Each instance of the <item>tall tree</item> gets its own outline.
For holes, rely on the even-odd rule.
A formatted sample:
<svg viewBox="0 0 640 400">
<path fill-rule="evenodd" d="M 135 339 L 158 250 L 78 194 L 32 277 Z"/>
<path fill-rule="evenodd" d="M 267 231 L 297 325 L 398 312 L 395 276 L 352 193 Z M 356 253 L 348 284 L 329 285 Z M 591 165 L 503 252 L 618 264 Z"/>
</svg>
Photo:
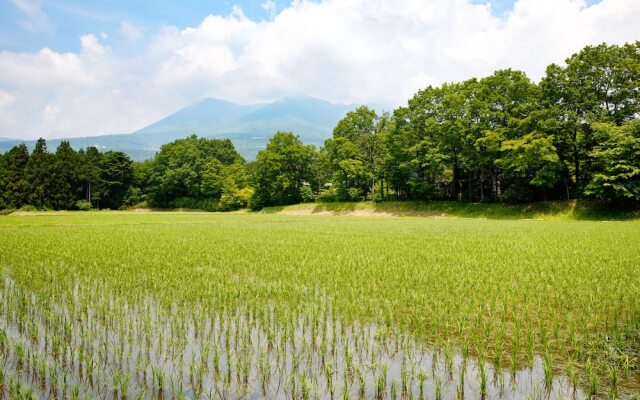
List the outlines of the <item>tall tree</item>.
<svg viewBox="0 0 640 400">
<path fill-rule="evenodd" d="M 527 121 L 538 107 L 540 94 L 538 88 L 523 72 L 508 69 L 497 71 L 489 77 L 484 78 L 479 81 L 479 104 L 477 126 L 474 146 L 478 153 L 477 157 L 482 193 L 487 189 L 495 200 L 500 200 L 507 189 L 512 193 L 517 192 L 527 191 L 526 187 L 515 188 L 515 186 L 527 185 L 529 181 L 507 180 L 508 174 L 504 169 L 514 164 L 496 162 L 503 154 L 506 149 L 514 149 L 515 141 L 503 147 L 503 142 L 517 140 L 531 133 L 534 128 Z M 512 178 L 519 174 L 509 174 Z"/>
<path fill-rule="evenodd" d="M 640 201 L 640 119 L 626 123 L 621 126 L 604 123 L 594 125 L 595 134 L 598 138 L 598 143 L 590 153 L 594 161 L 594 171 L 592 179 L 587 185 L 585 189 L 586 194 L 605 199 L 620 199 Z"/>
<path fill-rule="evenodd" d="M 80 156 L 70 145 L 69 141 L 62 141 L 58 147 L 54 156 L 52 172 L 50 177 L 51 187 L 51 204 L 54 209 L 62 210 L 63 209 L 71 209 L 74 207 L 76 200 L 81 199 L 82 186 L 79 181 Z"/>
<path fill-rule="evenodd" d="M 50 185 L 48 179 L 51 169 L 53 161 L 53 156 L 47 150 L 46 140 L 40 137 L 37 141 L 34 149 L 31 154 L 25 170 L 25 174 L 26 178 L 29 183 L 29 193 L 27 199 L 28 204 L 41 208 L 50 206 L 50 197 L 49 199 Z"/>
<path fill-rule="evenodd" d="M 382 179 L 384 155 L 385 155 L 383 134 L 388 122 L 388 116 L 379 117 L 375 111 L 365 106 L 361 106 L 347 114 L 334 128 L 332 139 L 327 140 L 324 151 L 327 157 L 330 167 L 335 174 L 333 179 L 337 185 L 340 196 L 345 200 L 354 199 L 369 195 L 375 198 L 375 190 L 378 182 Z"/>
<path fill-rule="evenodd" d="M 0 210 L 8 208 L 6 196 L 8 195 L 8 187 L 7 189 L 8 181 L 8 167 L 3 153 L 0 153 Z"/>
<path fill-rule="evenodd" d="M 83 187 L 82 198 L 91 203 L 92 207 L 100 208 L 100 201 L 103 195 L 103 181 L 101 177 L 101 169 L 102 155 L 96 147 L 91 146 L 87 148 L 81 156 L 81 163 L 79 173 L 79 179 Z"/>
<path fill-rule="evenodd" d="M 23 142 L 22 144 L 15 146 L 5 154 L 6 174 L 5 203 L 8 208 L 19 208 L 28 204 L 29 190 L 30 186 L 25 173 L 30 156 L 26 146 Z"/>
<path fill-rule="evenodd" d="M 608 46 L 604 44 L 586 47 L 566 60 L 566 66 L 550 65 L 541 83 L 541 87 L 544 97 L 545 105 L 554 112 L 561 123 L 561 128 L 556 138 L 561 159 L 572 174 L 574 196 L 582 197 L 584 187 L 591 179 L 592 169 L 589 154 L 596 144 L 594 140 L 592 125 L 598 122 L 608 122 L 620 125 L 629 120 L 637 119 L 640 109 L 640 42 L 620 46 Z"/>
<path fill-rule="evenodd" d="M 214 139 L 198 138 L 195 134 L 187 138 L 178 140 L 162 146 L 161 150 L 154 159 L 151 181 L 153 188 L 151 199 L 154 205 L 165 207 L 171 207 L 176 199 L 185 198 L 196 200 L 205 199 L 207 190 L 203 191 L 202 180 L 208 164 L 215 160 L 219 161 L 223 165 L 230 165 L 236 162 L 245 162 L 237 152 L 229 139 Z"/>
<path fill-rule="evenodd" d="M 99 164 L 102 193 L 99 204 L 101 207 L 115 209 L 120 208 L 123 204 L 133 181 L 133 173 L 132 160 L 123 152 L 110 151 L 103 153 Z"/>
<path fill-rule="evenodd" d="M 255 167 L 254 184 L 255 191 L 251 200 L 250 207 L 254 209 L 259 209 L 266 206 L 293 204 L 302 202 L 302 188 L 306 185 L 316 186 L 314 170 L 318 155 L 314 147 L 304 145 L 295 134 L 287 132 L 277 132 L 269 141 L 265 149 L 258 153 Z"/>
</svg>

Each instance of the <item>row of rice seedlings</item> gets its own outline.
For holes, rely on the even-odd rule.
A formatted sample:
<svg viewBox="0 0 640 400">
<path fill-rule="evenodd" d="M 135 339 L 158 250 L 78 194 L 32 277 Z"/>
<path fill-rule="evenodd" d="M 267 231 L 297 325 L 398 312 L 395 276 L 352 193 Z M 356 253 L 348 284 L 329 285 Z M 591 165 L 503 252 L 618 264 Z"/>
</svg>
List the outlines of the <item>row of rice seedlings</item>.
<svg viewBox="0 0 640 400">
<path fill-rule="evenodd" d="M 109 285 L 114 302 L 145 303 L 135 295 L 141 292 L 150 294 L 166 308 L 177 302 L 176 310 L 197 305 L 209 311 L 246 309 L 261 315 L 266 304 L 273 304 L 276 321 L 286 321 L 283 311 L 307 313 L 318 297 L 308 288 L 323 287 L 339 320 L 347 322 L 370 321 L 384 329 L 409 333 L 439 353 L 438 361 L 447 363 L 445 353 L 460 354 L 463 359 L 479 358 L 488 362 L 492 370 L 508 369 L 512 376 L 524 368 L 534 368 L 541 361 L 543 382 L 567 376 L 571 383 L 593 393 L 621 396 L 640 391 L 640 341 L 639 316 L 640 272 L 637 224 L 541 223 L 530 221 L 460 221 L 370 220 L 364 224 L 346 219 L 291 219 L 281 216 L 207 216 L 211 224 L 165 224 L 167 217 L 154 215 L 146 217 L 128 215 L 126 219 L 158 220 L 156 225 L 64 226 L 38 230 L 25 227 L 4 230 L 6 240 L 0 243 L 0 263 L 13 268 L 17 280 L 39 293 L 48 291 L 48 286 L 80 274 Z M 150 345 L 176 348 L 169 356 L 178 358 L 186 337 L 175 338 L 188 323 L 177 321 L 160 334 L 160 345 L 146 333 Z M 145 324 L 148 330 L 155 329 L 151 319 Z M 166 373 L 155 376 L 164 382 Z M 105 315 L 109 308 L 94 313 Z M 105 333 L 114 328 L 107 323 Z M 57 340 L 70 336 L 63 332 Z"/>
<path fill-rule="evenodd" d="M 220 399 L 264 397 L 278 399 L 364 399 L 428 399 L 501 397 L 524 398 L 533 390 L 544 389 L 547 398 L 581 397 L 583 392 L 563 379 L 544 380 L 540 361 L 528 369 L 511 373 L 457 353 L 449 342 L 440 350 L 425 348 L 421 342 L 392 328 L 377 324 L 341 323 L 333 307 L 333 300 L 317 292 L 313 306 L 281 311 L 270 306 L 220 309 L 197 305 L 188 308 L 177 304 L 167 307 L 144 295 L 124 300 L 103 284 L 81 280 L 68 287 L 63 284 L 53 284 L 36 297 L 6 278 L 0 294 L 0 353 L 5 361 L 5 374 L 40 398 L 107 399 L 179 398 Z"/>
</svg>

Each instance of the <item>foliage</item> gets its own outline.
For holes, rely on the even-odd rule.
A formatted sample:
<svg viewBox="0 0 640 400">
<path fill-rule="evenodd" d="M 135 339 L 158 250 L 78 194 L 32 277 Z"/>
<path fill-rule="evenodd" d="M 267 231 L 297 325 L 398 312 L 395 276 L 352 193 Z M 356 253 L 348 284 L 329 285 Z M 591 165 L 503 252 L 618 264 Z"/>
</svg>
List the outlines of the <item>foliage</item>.
<svg viewBox="0 0 640 400">
<path fill-rule="evenodd" d="M 76 209 L 80 210 L 81 211 L 88 211 L 92 209 L 91 204 L 89 201 L 85 200 L 77 200 L 75 204 Z"/>
<path fill-rule="evenodd" d="M 0 208 L 23 208 L 27 206 L 37 209 L 76 209 L 79 201 L 87 202 L 91 208 L 120 208 L 133 185 L 132 170 L 132 162 L 126 154 L 112 151 L 101 153 L 93 146 L 76 152 L 67 141 L 62 141 L 54 154 L 48 153 L 45 139 L 39 139 L 30 155 L 24 144 L 16 146 L 0 158 Z"/>
<path fill-rule="evenodd" d="M 551 64 L 539 84 L 532 82 L 521 70 L 501 69 L 486 77 L 428 87 L 418 91 L 403 107 L 381 114 L 364 105 L 349 112 L 336 124 L 332 135 L 319 150 L 303 144 L 294 133 L 276 132 L 255 162 L 245 163 L 229 140 L 199 138 L 194 135 L 164 145 L 153 160 L 134 164 L 125 154 L 109 151 L 102 153 L 92 147 L 76 152 L 63 140 L 53 154 L 47 153 L 46 142 L 40 138 L 31 155 L 23 143 L 0 156 L 0 208 L 19 208 L 27 204 L 42 209 L 72 209 L 77 200 L 88 200 L 94 208 L 121 208 L 144 202 L 155 208 L 185 207 L 212 210 L 234 210 L 248 205 L 252 208 L 316 201 L 451 200 L 474 202 L 517 202 L 590 197 L 638 202 L 637 122 L 640 115 L 640 41 L 633 44 L 587 46 L 560 65 Z M 248 204 L 244 197 L 252 190 Z"/>
<path fill-rule="evenodd" d="M 220 140 L 210 141 L 193 135 L 187 138 L 178 140 L 163 146 L 154 161 L 153 176 L 154 193 L 153 200 L 160 206 L 170 205 L 173 200 L 180 197 L 189 197 L 195 199 L 202 198 L 201 185 L 202 175 L 208 163 L 215 159 L 224 164 L 228 164 L 234 161 L 235 157 L 228 157 L 225 163 L 218 159 L 218 153 L 229 153 L 233 151 L 231 142 Z"/>
<path fill-rule="evenodd" d="M 244 161 L 236 151 L 229 139 L 206 139 L 193 136 L 164 145 L 154 159 L 151 168 L 150 189 L 150 199 L 155 207 L 182 207 L 186 204 L 196 204 L 205 201 L 207 207 L 192 207 L 213 210 L 217 209 L 217 204 L 213 207 L 212 202 L 219 201 L 224 194 L 233 195 L 237 190 L 246 188 L 248 183 L 244 167 Z"/>
<path fill-rule="evenodd" d="M 316 197 L 316 201 L 319 202 L 337 202 L 338 200 L 338 194 L 336 190 L 336 189 L 331 186 L 323 188 L 319 191 Z"/>
<path fill-rule="evenodd" d="M 306 184 L 307 185 L 303 185 L 300 189 L 300 193 L 301 201 L 303 203 L 315 202 L 316 196 L 313 191 L 310 185 Z"/>
<path fill-rule="evenodd" d="M 600 139 L 590 154 L 594 161 L 594 167 L 593 180 L 585 187 L 585 192 L 599 198 L 610 198 L 640 201 L 640 121 L 636 120 L 619 127 L 611 124 L 598 124 L 594 126 L 594 134 Z"/>
<path fill-rule="evenodd" d="M 284 132 L 278 132 L 270 140 L 265 149 L 258 153 L 253 180 L 255 191 L 249 204 L 251 209 L 259 209 L 266 206 L 294 204 L 302 201 L 301 189 L 305 184 L 317 187 L 314 171 L 314 166 L 317 162 L 315 147 L 304 145 L 299 138 L 292 133 Z"/>
<path fill-rule="evenodd" d="M 357 200 L 367 193 L 375 196 L 376 181 L 382 177 L 382 165 L 384 154 L 384 136 L 383 132 L 387 125 L 388 116 L 378 117 L 377 113 L 364 105 L 350 112 L 338 123 L 333 132 L 333 138 L 326 141 L 323 151 L 330 177 L 341 200 Z"/>
</svg>

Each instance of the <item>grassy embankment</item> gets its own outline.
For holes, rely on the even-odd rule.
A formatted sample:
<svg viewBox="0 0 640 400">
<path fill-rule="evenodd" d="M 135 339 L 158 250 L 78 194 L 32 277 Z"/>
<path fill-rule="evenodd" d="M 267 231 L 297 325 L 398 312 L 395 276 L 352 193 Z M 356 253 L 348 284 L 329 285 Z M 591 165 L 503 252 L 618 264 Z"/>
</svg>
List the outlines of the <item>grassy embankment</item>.
<svg viewBox="0 0 640 400">
<path fill-rule="evenodd" d="M 369 202 L 309 203 L 278 207 L 269 207 L 261 211 L 269 214 L 276 213 L 297 215 L 314 214 L 358 215 L 367 216 L 411 216 L 434 217 L 443 216 L 469 218 L 504 219 L 534 219 L 557 220 L 621 220 L 640 219 L 640 206 L 621 206 L 602 201 L 586 200 L 571 200 L 516 204 L 492 203 L 472 203 L 448 201 L 392 201 L 375 203 Z"/>
</svg>

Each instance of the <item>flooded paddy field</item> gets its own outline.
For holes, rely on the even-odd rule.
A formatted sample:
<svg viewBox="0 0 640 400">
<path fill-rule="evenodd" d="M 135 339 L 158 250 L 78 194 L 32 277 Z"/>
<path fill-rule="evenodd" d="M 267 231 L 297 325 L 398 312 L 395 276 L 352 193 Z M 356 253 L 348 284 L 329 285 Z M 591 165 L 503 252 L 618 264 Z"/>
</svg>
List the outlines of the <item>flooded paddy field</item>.
<svg viewBox="0 0 640 400">
<path fill-rule="evenodd" d="M 0 392 L 4 398 L 137 399 L 361 399 L 534 399 L 635 398 L 640 391 L 640 301 L 640 222 L 575 222 L 267 215 L 85 213 L 0 218 L 0 267 L 3 277 L 0 287 Z"/>
</svg>

